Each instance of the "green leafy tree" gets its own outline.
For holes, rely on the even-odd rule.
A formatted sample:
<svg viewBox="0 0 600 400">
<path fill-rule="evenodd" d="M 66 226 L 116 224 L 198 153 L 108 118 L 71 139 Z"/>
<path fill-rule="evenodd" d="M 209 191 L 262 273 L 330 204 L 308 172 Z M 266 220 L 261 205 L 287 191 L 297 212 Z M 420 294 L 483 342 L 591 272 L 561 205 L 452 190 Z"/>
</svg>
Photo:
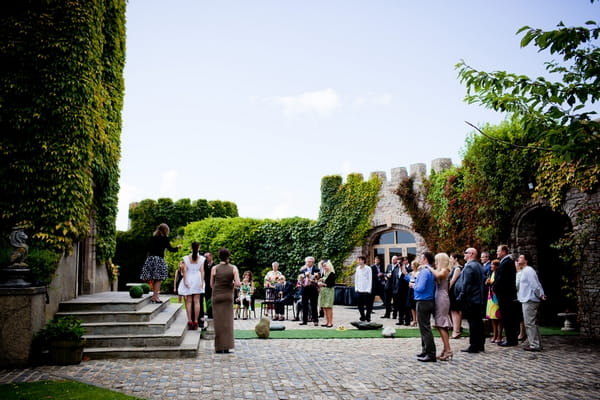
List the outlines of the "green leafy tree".
<svg viewBox="0 0 600 400">
<path fill-rule="evenodd" d="M 545 63 L 549 78 L 541 77 L 535 78 L 503 71 L 489 72 L 479 71 L 462 61 L 457 66 L 460 80 L 467 86 L 466 102 L 482 105 L 490 109 L 507 113 L 521 125 L 528 141 L 523 145 L 549 153 L 543 159 L 543 165 L 554 174 L 541 175 L 540 178 L 548 178 L 552 175 L 575 175 L 569 179 L 544 179 L 539 181 L 536 189 L 540 197 L 554 198 L 553 206 L 557 206 L 567 186 L 576 185 L 585 191 L 598 185 L 598 165 L 600 150 L 600 123 L 592 118 L 598 113 L 590 107 L 599 100 L 600 92 L 600 50 L 597 45 L 600 34 L 600 28 L 595 21 L 587 21 L 583 26 L 567 27 L 561 21 L 555 30 L 546 31 L 525 26 L 516 33 L 522 34 L 521 47 L 533 45 L 541 51 L 547 51 L 563 60 L 552 60 Z"/>
<path fill-rule="evenodd" d="M 413 221 L 413 228 L 422 235 L 430 248 L 436 251 L 448 251 L 457 252 L 470 245 L 486 250 L 509 238 L 511 229 L 510 223 L 515 211 L 530 198 L 529 183 L 535 181 L 536 166 L 539 156 L 538 152 L 522 145 L 528 141 L 519 123 L 506 121 L 497 126 L 488 125 L 483 129 L 496 139 L 474 133 L 468 140 L 463 155 L 462 165 L 437 173 L 433 172 L 423 181 L 423 185 L 415 191 L 412 179 L 402 182 L 397 191 Z"/>
</svg>

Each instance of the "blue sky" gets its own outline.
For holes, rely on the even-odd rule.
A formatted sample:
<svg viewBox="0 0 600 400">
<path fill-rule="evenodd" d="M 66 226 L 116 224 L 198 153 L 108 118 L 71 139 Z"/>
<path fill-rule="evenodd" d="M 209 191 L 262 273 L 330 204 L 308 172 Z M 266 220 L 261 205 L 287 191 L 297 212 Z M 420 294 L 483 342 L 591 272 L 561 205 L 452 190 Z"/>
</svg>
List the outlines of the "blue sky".
<svg viewBox="0 0 600 400">
<path fill-rule="evenodd" d="M 240 216 L 258 218 L 280 218 L 297 216 L 316 219 L 320 202 L 321 177 L 359 172 L 367 179 L 372 171 L 384 171 L 389 178 L 391 169 L 425 162 L 429 170 L 432 158 L 448 157 L 460 165 L 460 151 L 472 129 L 464 123 L 499 123 L 504 116 L 463 102 L 466 91 L 457 78 L 455 64 L 463 59 L 474 68 L 488 71 L 502 70 L 536 76 L 544 73 L 543 63 L 551 57 L 532 48 L 521 49 L 516 31 L 523 25 L 552 30 L 561 19 L 567 25 L 580 25 L 590 19 L 599 19 L 598 5 L 585 0 L 351 1 L 271 1 L 129 0 L 127 12 L 127 40 L 119 210 L 117 229 L 126 230 L 128 203 L 149 198 L 228 200 L 237 203 Z"/>
</svg>

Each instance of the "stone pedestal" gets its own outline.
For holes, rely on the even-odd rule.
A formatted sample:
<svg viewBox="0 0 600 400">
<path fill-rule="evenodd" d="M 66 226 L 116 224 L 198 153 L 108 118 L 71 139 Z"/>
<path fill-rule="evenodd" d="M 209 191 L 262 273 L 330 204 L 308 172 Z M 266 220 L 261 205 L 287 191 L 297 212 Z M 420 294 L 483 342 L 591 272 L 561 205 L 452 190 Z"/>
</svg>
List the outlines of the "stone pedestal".
<svg viewBox="0 0 600 400">
<path fill-rule="evenodd" d="M 34 336 L 45 324 L 46 287 L 6 288 L 0 286 L 0 368 L 24 366 L 33 362 L 32 357 L 32 340 Z"/>
<path fill-rule="evenodd" d="M 22 267 L 10 267 L 6 268 L 0 268 L 0 288 L 22 288 L 29 287 L 32 285 L 28 281 L 30 274 L 30 269 Z"/>
<path fill-rule="evenodd" d="M 574 321 L 577 317 L 577 313 L 563 312 L 565 313 L 558 313 L 557 315 L 565 319 L 564 324 L 564 326 L 560 329 L 563 331 L 574 331 L 576 330 L 576 326 Z"/>
</svg>

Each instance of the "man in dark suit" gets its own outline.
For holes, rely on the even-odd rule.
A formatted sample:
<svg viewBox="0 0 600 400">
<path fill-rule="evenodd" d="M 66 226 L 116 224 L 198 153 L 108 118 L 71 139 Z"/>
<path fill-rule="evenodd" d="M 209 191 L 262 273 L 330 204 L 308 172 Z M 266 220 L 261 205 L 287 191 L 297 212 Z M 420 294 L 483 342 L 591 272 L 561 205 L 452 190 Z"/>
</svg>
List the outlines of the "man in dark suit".
<svg viewBox="0 0 600 400">
<path fill-rule="evenodd" d="M 398 321 L 395 325 L 410 325 L 412 315 L 407 303 L 407 298 L 409 290 L 409 279 L 407 280 L 403 272 L 402 265 L 409 274 L 412 270 L 408 262 L 408 257 L 402 257 L 402 258 L 395 267 L 392 272 L 392 288 L 394 307 L 394 318 L 398 317 Z"/>
<path fill-rule="evenodd" d="M 372 278 L 371 301 L 371 310 L 372 308 L 375 296 L 379 296 L 384 303 L 385 301 L 384 289 L 385 285 L 385 275 L 383 266 L 381 265 L 380 258 L 376 256 L 375 259 L 375 264 L 371 265 L 372 273 Z"/>
<path fill-rule="evenodd" d="M 209 319 L 213 318 L 211 301 L 212 295 L 212 289 L 210 283 L 211 269 L 215 264 L 213 261 L 213 256 L 209 251 L 204 254 L 205 258 L 204 269 L 204 292 L 200 298 L 200 308 L 199 323 L 203 325 L 203 318 L 205 314 Z M 206 302 L 206 310 L 204 305 Z"/>
<path fill-rule="evenodd" d="M 469 347 L 461 350 L 462 352 L 475 353 L 483 352 L 485 341 L 483 319 L 484 310 L 483 305 L 485 292 L 482 278 L 483 272 L 481 264 L 477 260 L 477 250 L 473 248 L 469 248 L 464 252 L 464 257 L 467 262 L 464 267 L 455 285 L 455 291 L 456 297 L 462 306 L 463 317 L 468 320 L 469 328 Z"/>
<path fill-rule="evenodd" d="M 305 265 L 301 268 L 300 273 L 301 276 L 300 283 L 302 287 L 302 321 L 299 325 L 307 325 L 309 316 L 314 324 L 314 326 L 318 326 L 318 289 L 317 282 L 319 278 L 319 268 L 314 264 L 315 260 L 313 256 L 305 257 Z"/>
<path fill-rule="evenodd" d="M 489 252 L 485 251 L 484 250 L 481 254 L 480 259 L 482 266 L 484 275 L 483 277 L 484 281 L 491 276 L 491 262 Z"/>
<path fill-rule="evenodd" d="M 506 335 L 506 339 L 498 344 L 500 346 L 514 346 L 518 345 L 519 323 L 519 312 L 518 308 L 520 305 L 517 300 L 516 281 L 516 268 L 514 260 L 510 256 L 506 245 L 500 244 L 497 249 L 497 256 L 501 261 L 495 272 L 495 279 L 493 285 L 493 290 L 497 296 L 503 325 Z"/>
<path fill-rule="evenodd" d="M 385 314 L 380 318 L 390 318 L 390 314 L 392 310 L 393 291 L 393 287 L 392 282 L 393 281 L 392 272 L 397 265 L 398 261 L 398 256 L 393 256 L 390 264 L 386 268 L 384 276 L 384 282 L 385 280 L 384 289 L 384 294 Z M 394 314 L 393 318 L 396 319 L 396 309 L 394 306 Z M 376 260 L 379 258 L 377 256 Z"/>
</svg>

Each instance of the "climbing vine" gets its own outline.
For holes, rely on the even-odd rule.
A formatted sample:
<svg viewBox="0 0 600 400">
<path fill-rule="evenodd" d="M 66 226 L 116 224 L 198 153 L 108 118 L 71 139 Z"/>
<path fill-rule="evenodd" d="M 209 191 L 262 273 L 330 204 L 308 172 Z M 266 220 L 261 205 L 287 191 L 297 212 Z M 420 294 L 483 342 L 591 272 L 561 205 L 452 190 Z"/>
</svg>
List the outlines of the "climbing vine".
<svg viewBox="0 0 600 400">
<path fill-rule="evenodd" d="M 318 247 L 315 251 L 315 256 L 330 259 L 335 267 L 341 267 L 343 262 L 354 247 L 358 245 L 362 245 L 371 226 L 370 224 L 378 201 L 378 193 L 382 182 L 378 176 L 374 175 L 366 182 L 360 174 L 350 174 L 347 178 L 347 183 L 342 183 L 340 176 L 330 176 L 322 178 L 321 191 L 321 206 L 318 220 L 316 226 L 318 242 Z"/>
<path fill-rule="evenodd" d="M 83 239 L 89 232 L 90 218 L 95 218 L 97 229 L 97 255 L 99 260 L 109 259 L 114 252 L 120 151 L 121 112 L 123 100 L 123 76 L 125 37 L 125 1 L 93 1 L 71 0 L 67 1 L 44 1 L 14 2 L 2 7 L 0 14 L 0 125 L 2 133 L 0 140 L 0 180 L 2 187 L 0 225 L 2 232 L 8 232 L 14 224 L 24 227 L 35 245 L 60 253 L 71 251 L 73 243 Z"/>
<path fill-rule="evenodd" d="M 498 243 L 506 241 L 510 234 L 510 223 L 515 211 L 531 197 L 530 182 L 533 186 L 536 181 L 536 165 L 539 155 L 535 150 L 513 146 L 526 140 L 519 124 L 515 122 L 505 122 L 497 126 L 485 126 L 484 130 L 500 140 L 493 140 L 483 135 L 473 135 L 468 139 L 462 165 L 437 173 L 432 173 L 424 179 L 422 187 L 414 188 L 412 179 L 400 183 L 397 191 L 413 221 L 413 228 L 422 235 L 430 248 L 441 251 L 459 251 L 467 246 L 474 246 L 481 249 L 491 249 Z"/>
</svg>

